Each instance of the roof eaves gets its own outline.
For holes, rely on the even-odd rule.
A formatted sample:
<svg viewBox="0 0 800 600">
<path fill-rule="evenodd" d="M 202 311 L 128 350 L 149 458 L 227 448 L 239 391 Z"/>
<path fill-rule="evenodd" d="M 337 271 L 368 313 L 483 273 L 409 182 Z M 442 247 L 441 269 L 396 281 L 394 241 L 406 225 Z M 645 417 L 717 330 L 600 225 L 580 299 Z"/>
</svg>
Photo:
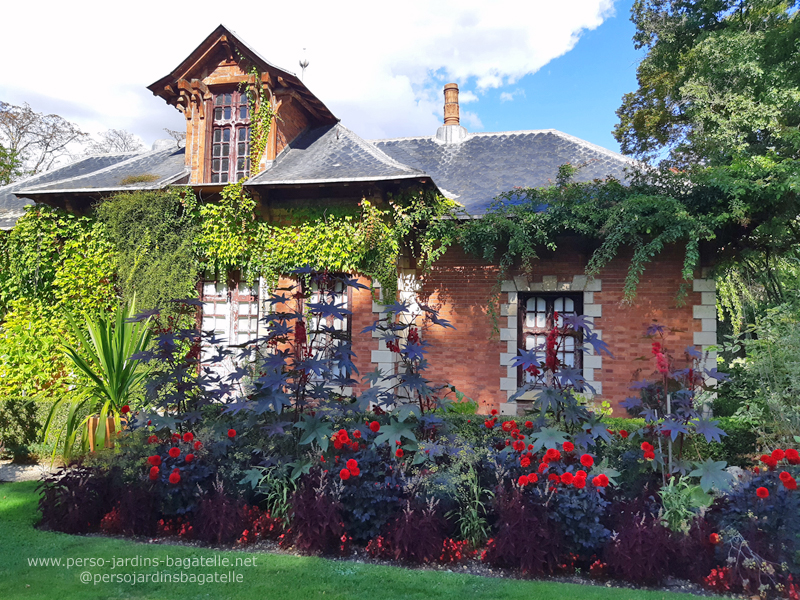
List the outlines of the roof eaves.
<svg viewBox="0 0 800 600">
<path fill-rule="evenodd" d="M 371 176 L 347 178 L 300 179 L 296 180 L 266 181 L 252 182 L 244 185 L 248 186 L 294 185 L 302 185 L 319 184 L 360 182 L 385 181 L 420 178 L 430 179 L 430 176 L 420 171 L 416 173 L 401 174 L 381 176 Z"/>
</svg>

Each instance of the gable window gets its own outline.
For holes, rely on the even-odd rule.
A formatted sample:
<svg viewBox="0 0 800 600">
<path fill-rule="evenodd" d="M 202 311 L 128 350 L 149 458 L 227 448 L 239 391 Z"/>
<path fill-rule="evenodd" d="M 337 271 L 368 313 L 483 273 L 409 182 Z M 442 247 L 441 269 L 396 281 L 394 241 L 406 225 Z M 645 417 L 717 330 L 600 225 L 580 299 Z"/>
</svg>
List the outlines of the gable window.
<svg viewBox="0 0 800 600">
<path fill-rule="evenodd" d="M 249 106 L 246 94 L 238 91 L 217 94 L 214 98 L 211 153 L 211 183 L 220 183 L 237 182 L 249 176 L 250 170 L 250 123 Z"/>
<path fill-rule="evenodd" d="M 555 326 L 563 326 L 563 315 L 580 315 L 583 311 L 583 294 L 547 293 L 520 294 L 519 298 L 518 337 L 520 348 L 525 350 L 538 349 L 543 358 L 547 334 Z M 572 368 L 582 369 L 583 364 L 580 333 L 575 332 L 567 335 L 560 343 L 558 351 L 558 358 L 562 365 Z M 532 376 L 518 368 L 518 386 L 530 381 Z"/>
</svg>

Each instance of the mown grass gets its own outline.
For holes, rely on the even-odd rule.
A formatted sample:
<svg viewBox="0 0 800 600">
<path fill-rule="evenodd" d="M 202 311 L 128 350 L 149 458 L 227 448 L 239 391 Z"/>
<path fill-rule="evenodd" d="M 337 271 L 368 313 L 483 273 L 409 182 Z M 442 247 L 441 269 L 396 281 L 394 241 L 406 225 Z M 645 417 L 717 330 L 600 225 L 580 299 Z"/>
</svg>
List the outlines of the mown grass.
<svg viewBox="0 0 800 600">
<path fill-rule="evenodd" d="M 263 553 L 236 552 L 157 544 L 150 544 L 110 538 L 74 536 L 37 530 L 33 527 L 38 518 L 35 482 L 0 484 L 0 598 L 60 600 L 106 598 L 136 598 L 165 600 L 181 598 L 305 600 L 309 598 L 382 600 L 428 598 L 463 600 L 468 599 L 490 599 L 561 600 L 567 598 L 586 600 L 686 600 L 685 594 L 482 577 L 462 574 L 370 565 L 353 562 Z M 133 559 L 138 556 L 150 559 L 227 558 L 235 564 L 236 559 L 252 559 L 256 566 L 229 568 L 195 567 L 182 571 L 195 575 L 234 570 L 243 576 L 242 583 L 138 583 L 80 583 L 80 574 L 87 571 L 95 575 L 123 573 L 181 572 L 178 568 L 104 568 L 53 566 L 28 566 L 30 558 L 60 558 L 64 563 L 69 558 Z"/>
</svg>

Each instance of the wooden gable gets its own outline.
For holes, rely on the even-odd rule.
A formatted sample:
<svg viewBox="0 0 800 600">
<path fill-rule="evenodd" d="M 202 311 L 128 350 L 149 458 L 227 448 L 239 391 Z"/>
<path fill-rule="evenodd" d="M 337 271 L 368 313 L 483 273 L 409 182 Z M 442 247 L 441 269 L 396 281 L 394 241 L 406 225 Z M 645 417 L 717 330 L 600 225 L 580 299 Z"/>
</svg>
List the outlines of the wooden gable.
<svg viewBox="0 0 800 600">
<path fill-rule="evenodd" d="M 225 27 L 220 25 L 185 59 L 170 73 L 147 88 L 183 113 L 186 119 L 186 165 L 191 168 L 190 184 L 210 183 L 213 102 L 218 94 L 240 90 L 244 83 L 256 84 L 252 70 L 254 66 L 260 76 L 260 82 L 277 116 L 273 121 L 265 154 L 260 165 L 253 165 L 251 175 L 261 171 L 298 135 L 309 128 L 338 122 L 330 111 L 294 74 L 279 68 L 262 58 Z"/>
</svg>

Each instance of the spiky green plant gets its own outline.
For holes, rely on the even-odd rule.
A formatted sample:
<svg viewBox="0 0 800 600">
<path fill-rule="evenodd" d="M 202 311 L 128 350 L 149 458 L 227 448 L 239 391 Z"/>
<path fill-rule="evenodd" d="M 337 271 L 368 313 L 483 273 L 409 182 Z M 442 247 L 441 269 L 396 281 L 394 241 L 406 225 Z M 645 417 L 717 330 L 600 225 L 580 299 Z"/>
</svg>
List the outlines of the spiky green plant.
<svg viewBox="0 0 800 600">
<path fill-rule="evenodd" d="M 66 461 L 71 457 L 78 434 L 94 415 L 99 416 L 96 438 L 98 446 L 103 447 L 106 439 L 106 418 L 113 417 L 117 431 L 121 428 L 120 418 L 123 407 L 129 405 L 134 392 L 146 373 L 134 357 L 148 346 L 151 338 L 149 320 L 134 322 L 135 301 L 119 305 L 114 315 L 93 319 L 86 316 L 87 337 L 72 316 L 67 317 L 79 343 L 79 348 L 64 346 L 64 352 L 78 370 L 90 380 L 90 385 L 75 397 L 59 399 L 53 404 L 45 424 L 45 441 L 52 432 L 54 417 L 61 405 L 69 402 L 69 411 L 65 426 L 59 434 L 63 439 L 63 456 Z M 80 420 L 84 407 L 88 407 L 89 415 Z M 88 436 L 84 436 L 83 444 L 84 450 L 88 443 Z"/>
</svg>

